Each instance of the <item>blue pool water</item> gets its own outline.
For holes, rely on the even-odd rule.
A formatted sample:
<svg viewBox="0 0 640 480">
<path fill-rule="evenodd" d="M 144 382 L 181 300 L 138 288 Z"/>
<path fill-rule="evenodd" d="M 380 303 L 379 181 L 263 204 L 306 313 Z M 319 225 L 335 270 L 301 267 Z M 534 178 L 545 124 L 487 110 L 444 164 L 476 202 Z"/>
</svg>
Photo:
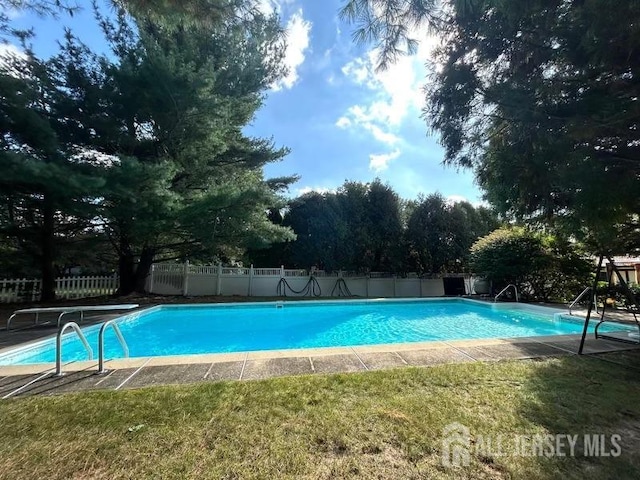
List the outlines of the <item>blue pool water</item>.
<svg viewBox="0 0 640 480">
<path fill-rule="evenodd" d="M 554 311 L 521 305 L 494 305 L 459 299 L 448 300 L 410 301 L 366 301 L 314 303 L 296 302 L 257 304 L 166 306 L 158 307 L 122 317 L 118 323 L 130 349 L 130 357 L 138 357 L 231 352 L 262 350 L 345 346 L 447 340 L 516 337 L 571 334 L 582 333 L 583 320 L 563 316 L 553 316 Z M 55 344 L 53 338 L 31 348 L 0 356 L 0 365 L 55 362 Z M 86 360 L 86 353 L 76 336 L 68 333 L 63 344 L 63 360 Z M 123 354 L 112 330 L 106 332 L 106 358 L 121 358 Z M 82 328 L 96 354 L 99 325 Z"/>
</svg>

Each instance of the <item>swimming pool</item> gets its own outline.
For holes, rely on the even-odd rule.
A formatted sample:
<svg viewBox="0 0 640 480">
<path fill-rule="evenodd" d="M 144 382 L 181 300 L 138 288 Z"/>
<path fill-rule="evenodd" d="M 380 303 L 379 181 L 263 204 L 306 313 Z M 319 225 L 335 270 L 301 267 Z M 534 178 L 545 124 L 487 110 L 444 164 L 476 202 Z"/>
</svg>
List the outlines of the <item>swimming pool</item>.
<svg viewBox="0 0 640 480">
<path fill-rule="evenodd" d="M 280 302 L 241 304 L 162 305 L 120 317 L 117 322 L 129 346 L 131 357 L 159 356 L 345 346 L 469 339 L 504 338 L 572 334 L 581 333 L 584 320 L 563 315 L 564 311 L 523 304 L 493 304 L 465 299 L 417 299 L 413 300 L 367 300 Z M 0 365 L 20 365 L 55 361 L 55 339 L 51 338 L 26 347 L 18 348 L 0 356 Z M 75 335 L 65 335 L 63 342 L 63 361 L 86 360 L 86 352 Z M 123 354 L 112 330 L 106 330 L 105 358 L 121 358 Z M 82 328 L 88 340 L 96 353 L 99 325 Z M 620 326 L 610 327 L 619 330 Z"/>
</svg>

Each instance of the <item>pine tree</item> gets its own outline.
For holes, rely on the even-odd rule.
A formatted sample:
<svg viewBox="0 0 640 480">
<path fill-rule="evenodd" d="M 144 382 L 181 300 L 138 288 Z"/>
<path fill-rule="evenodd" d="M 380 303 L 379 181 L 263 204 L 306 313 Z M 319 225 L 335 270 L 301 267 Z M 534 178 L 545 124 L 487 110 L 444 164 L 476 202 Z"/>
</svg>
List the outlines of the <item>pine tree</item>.
<svg viewBox="0 0 640 480">
<path fill-rule="evenodd" d="M 69 134 L 67 119 L 61 111 L 70 100 L 69 85 L 61 84 L 51 63 L 39 60 L 28 50 L 25 57 L 5 56 L 0 74 L 0 128 L 4 134 L 0 138 L 0 168 L 3 173 L 0 179 L 0 203 L 3 213 L 0 217 L 0 227 L 4 236 L 15 239 L 23 255 L 28 255 L 40 265 L 42 281 L 41 299 L 46 302 L 55 298 L 55 260 L 61 244 L 78 233 L 90 227 L 90 222 L 95 213 L 94 199 L 104 181 L 92 165 L 81 160 L 81 148 Z"/>
</svg>

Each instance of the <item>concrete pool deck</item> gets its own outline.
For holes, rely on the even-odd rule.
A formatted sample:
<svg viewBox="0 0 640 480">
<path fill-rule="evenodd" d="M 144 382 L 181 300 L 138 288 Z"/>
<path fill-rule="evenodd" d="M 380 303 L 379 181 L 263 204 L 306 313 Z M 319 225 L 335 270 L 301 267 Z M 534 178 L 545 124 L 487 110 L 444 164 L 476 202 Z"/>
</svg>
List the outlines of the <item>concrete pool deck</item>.
<svg viewBox="0 0 640 480">
<path fill-rule="evenodd" d="M 51 364 L 0 367 L 0 399 L 37 395 L 50 395 L 81 391 L 129 389 L 155 385 L 182 384 L 228 380 L 253 380 L 292 375 L 357 372 L 404 367 L 426 367 L 441 364 L 467 362 L 490 362 L 511 359 L 529 359 L 576 355 L 580 340 L 579 334 L 558 336 L 415 343 L 273 351 L 119 359 L 106 362 L 108 373 L 97 374 L 97 361 L 71 362 L 64 365 L 64 376 L 57 377 Z M 587 355 L 624 351 L 630 351 L 640 359 L 640 347 L 590 338 L 584 347 Z"/>
</svg>

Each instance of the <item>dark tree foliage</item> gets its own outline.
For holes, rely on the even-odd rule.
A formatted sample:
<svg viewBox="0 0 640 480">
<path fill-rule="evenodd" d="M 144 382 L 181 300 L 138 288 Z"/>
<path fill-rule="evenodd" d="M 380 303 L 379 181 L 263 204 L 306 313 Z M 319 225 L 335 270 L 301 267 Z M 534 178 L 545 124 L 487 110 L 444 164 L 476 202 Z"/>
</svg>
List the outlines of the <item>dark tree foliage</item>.
<svg viewBox="0 0 640 480">
<path fill-rule="evenodd" d="M 91 229 L 91 220 L 98 213 L 95 200 L 104 182 L 98 169 L 82 157 L 83 147 L 78 144 L 68 123 L 67 108 L 73 101 L 74 92 L 64 75 L 56 69 L 54 61 L 40 61 L 28 50 L 24 57 L 5 56 L 0 71 L 0 128 L 3 134 L 0 138 L 0 164 L 2 171 L 0 178 L 0 231 L 5 239 L 5 249 L 18 252 L 26 257 L 23 265 L 28 272 L 31 264 L 39 265 L 42 281 L 42 300 L 52 300 L 55 295 L 55 261 L 60 249 Z"/>
<path fill-rule="evenodd" d="M 291 201 L 281 221 L 282 225 L 291 228 L 297 236 L 297 240 L 274 246 L 267 251 L 253 251 L 249 257 L 256 265 L 265 266 L 283 265 L 295 268 L 307 268 L 314 267 L 331 271 L 342 269 L 362 272 L 375 271 L 396 271 L 400 269 L 399 263 L 402 233 L 401 203 L 397 194 L 387 185 L 377 180 L 371 183 L 347 182 L 334 193 L 324 193 L 310 192 Z"/>
<path fill-rule="evenodd" d="M 484 207 L 474 207 L 466 202 L 450 204 L 439 194 L 431 195 L 417 202 L 402 202 L 393 189 L 377 180 L 371 183 L 347 182 L 334 193 L 308 193 L 291 201 L 283 216 L 273 215 L 274 221 L 292 228 L 297 235 L 297 240 L 274 246 L 268 250 L 251 252 L 249 260 L 260 266 L 284 265 L 295 268 L 315 267 L 328 270 L 348 270 L 360 272 L 378 272 L 435 274 L 446 272 L 462 272 L 468 269 L 469 248 L 480 237 L 495 229 L 499 224 L 494 214 Z"/>
<path fill-rule="evenodd" d="M 407 266 L 409 270 L 421 273 L 435 274 L 449 272 L 460 272 L 467 271 L 468 267 L 469 250 L 472 244 L 479 238 L 487 234 L 498 226 L 498 222 L 495 216 L 489 210 L 484 207 L 475 208 L 467 202 L 462 202 L 450 204 L 439 194 L 432 194 L 419 200 L 412 210 L 408 220 L 404 236 L 406 246 Z"/>
<path fill-rule="evenodd" d="M 409 28 L 421 21 L 433 25 L 443 41 L 432 59 L 434 72 L 427 85 L 426 119 L 445 147 L 445 162 L 474 168 L 488 199 L 501 213 L 536 224 L 546 224 L 588 242 L 592 250 L 625 252 L 640 246 L 640 139 L 638 135 L 640 80 L 640 5 L 637 0 L 624 0 L 613 4 L 605 0 L 508 2 L 493 0 L 461 0 L 438 5 L 390 0 L 350 0 L 343 11 L 347 18 L 359 23 L 356 40 L 376 40 L 382 48 L 381 61 L 391 58 L 410 33 Z M 406 19 L 405 26 L 398 25 L 400 19 Z"/>
<path fill-rule="evenodd" d="M 539 1 L 519 3 L 479 2 L 464 11 L 454 11 L 448 16 L 444 46 L 437 51 L 435 59 L 441 66 L 430 89 L 427 115 L 433 128 L 440 133 L 446 150 L 446 161 L 476 168 L 479 183 L 486 190 L 489 201 L 502 211 L 515 217 L 542 222 L 563 228 L 592 242 L 596 249 L 608 249 L 616 239 L 618 227 L 636 222 L 640 207 L 640 139 L 638 135 L 640 80 L 640 10 L 636 1 L 617 2 L 615 10 L 603 0 L 590 0 L 585 2 Z"/>
<path fill-rule="evenodd" d="M 53 297 L 54 266 L 69 259 L 60 249 L 62 240 L 109 239 L 117 255 L 122 295 L 143 288 L 151 262 L 179 258 L 208 261 L 240 257 L 247 247 L 264 247 L 275 241 L 293 238 L 289 229 L 273 224 L 264 212 L 281 205 L 280 192 L 295 178 L 263 179 L 262 166 L 283 157 L 288 150 L 275 147 L 270 139 L 246 137 L 242 130 L 261 105 L 265 90 L 285 72 L 281 62 L 284 50 L 283 34 L 276 16 L 266 17 L 256 10 L 238 11 L 223 20 L 195 24 L 183 22 L 177 17 L 160 21 L 119 9 L 114 17 L 106 18 L 95 12 L 113 53 L 108 57 L 93 53 L 68 31 L 57 56 L 45 62 L 34 58 L 25 46 L 28 56 L 15 58 L 0 71 L 1 92 L 0 119 L 4 133 L 0 158 L 5 174 L 1 181 L 2 207 L 0 218 L 8 252 L 15 248 L 33 256 L 43 269 L 43 299 Z"/>
<path fill-rule="evenodd" d="M 482 275 L 493 283 L 494 294 L 509 284 L 514 284 L 525 299 L 544 301 L 566 301 L 575 297 L 589 280 L 592 267 L 590 259 L 573 244 L 556 236 L 543 234 L 520 227 L 502 227 L 477 240 L 471 248 L 471 267 L 475 273 Z"/>
<path fill-rule="evenodd" d="M 357 24 L 353 36 L 355 42 L 361 44 L 374 42 L 379 52 L 378 61 L 378 69 L 385 69 L 402 55 L 415 53 L 420 40 L 415 34 L 416 30 L 424 26 L 432 28 L 436 26 L 439 21 L 438 16 L 437 0 L 348 0 L 340 12 L 341 19 Z"/>
<path fill-rule="evenodd" d="M 196 260 L 229 259 L 242 254 L 244 248 L 290 238 L 288 230 L 270 223 L 264 211 L 280 202 L 275 192 L 293 179 L 264 182 L 261 167 L 284 156 L 288 150 L 275 148 L 270 140 L 246 137 L 241 131 L 261 105 L 262 94 L 283 72 L 281 61 L 283 50 L 281 31 L 277 18 L 258 14 L 232 19 L 214 26 L 189 26 L 176 23 L 170 28 L 146 18 L 136 19 L 132 26 L 122 10 L 116 23 L 101 17 L 101 24 L 118 60 L 117 64 L 99 58 L 103 80 L 94 109 L 84 107 L 78 125 L 96 125 L 87 143 L 97 152 L 119 158 L 118 164 L 107 169 L 107 182 L 102 213 L 105 230 L 118 254 L 122 293 L 143 289 L 145 279 L 152 262 L 187 257 Z M 66 49 L 76 50 L 72 41 Z"/>
</svg>

